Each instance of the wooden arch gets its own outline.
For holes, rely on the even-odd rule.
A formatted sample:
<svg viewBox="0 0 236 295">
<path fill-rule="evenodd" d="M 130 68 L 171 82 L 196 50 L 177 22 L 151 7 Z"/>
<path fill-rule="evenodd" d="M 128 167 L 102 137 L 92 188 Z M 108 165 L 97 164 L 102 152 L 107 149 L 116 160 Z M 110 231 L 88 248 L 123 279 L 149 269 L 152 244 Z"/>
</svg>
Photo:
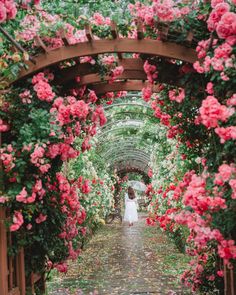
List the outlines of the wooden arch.
<svg viewBox="0 0 236 295">
<path fill-rule="evenodd" d="M 54 83 L 61 86 L 67 90 L 72 85 L 77 87 L 88 86 L 99 94 L 106 92 L 123 90 L 130 91 L 136 90 L 138 91 L 145 87 L 147 78 L 143 68 L 144 62 L 141 58 L 125 58 L 124 53 L 137 53 L 144 57 L 156 56 L 168 61 L 165 66 L 166 70 L 171 74 L 167 77 L 161 78 L 162 82 L 176 85 L 178 82 L 178 67 L 169 61 L 174 61 L 179 60 L 185 63 L 192 63 L 197 60 L 197 56 L 195 50 L 189 47 L 192 39 L 187 38 L 185 42 L 186 46 L 169 42 L 168 43 L 161 33 L 161 40 L 144 39 L 143 25 L 138 20 L 137 25 L 137 39 L 125 38 L 120 38 L 116 24 L 112 23 L 110 27 L 112 38 L 96 40 L 91 31 L 90 27 L 86 26 L 85 30 L 88 41 L 70 45 L 70 41 L 63 34 L 62 38 L 64 42 L 64 46 L 54 50 L 49 49 L 39 37 L 36 37 L 35 42 L 42 53 L 37 56 L 31 58 L 27 63 L 27 69 L 22 70 L 16 82 L 44 69 L 49 69 L 54 73 L 55 77 Z M 84 64 L 78 63 L 78 58 L 85 56 L 95 56 L 106 53 L 113 53 L 118 55 L 117 63 L 125 68 L 123 74 L 116 78 L 116 83 L 109 84 L 110 77 L 108 76 L 101 78 L 99 73 L 88 63 Z M 75 65 L 62 69 L 60 66 L 62 62 L 74 60 Z M 80 83 L 75 83 L 75 79 L 78 75 L 81 78 Z M 152 90 L 155 91 L 155 85 Z"/>
<path fill-rule="evenodd" d="M 186 46 L 181 45 L 165 41 L 168 37 L 163 34 L 159 34 L 164 37 L 159 40 L 144 39 L 143 28 L 139 25 L 137 29 L 137 39 L 124 38 L 120 38 L 115 25 L 111 24 L 111 34 L 113 39 L 107 39 L 95 40 L 91 32 L 91 28 L 86 28 L 87 42 L 79 43 L 74 45 L 70 45 L 68 40 L 64 37 L 64 46 L 55 50 L 49 50 L 42 40 L 38 36 L 36 39 L 39 49 L 44 52 L 35 57 L 30 57 L 30 61 L 26 62 L 27 69 L 22 70 L 18 78 L 15 82 L 27 78 L 35 73 L 45 69 L 51 69 L 54 73 L 58 72 L 64 76 L 64 80 L 55 80 L 59 84 L 65 84 L 73 81 L 77 74 L 81 76 L 81 83 L 77 86 L 91 85 L 93 90 L 98 94 L 114 91 L 141 91 L 144 87 L 149 86 L 141 66 L 141 61 L 133 59 L 132 61 L 125 60 L 123 53 L 136 53 L 148 56 L 157 56 L 169 60 L 179 60 L 188 63 L 192 63 L 197 60 L 197 56 L 195 50 L 189 47 L 191 40 L 186 39 Z M 78 65 L 62 70 L 59 66 L 63 61 L 74 60 L 84 56 L 94 56 L 106 53 L 114 53 L 118 55 L 118 63 L 124 66 L 125 70 L 123 74 L 112 84 L 107 83 L 109 79 L 107 77 L 103 80 L 98 77 L 98 74 L 91 71 L 91 65 L 87 64 L 83 65 Z M 4 295 L 9 295 L 14 293 L 8 293 L 7 278 L 8 274 L 6 256 L 6 247 L 0 249 L 0 257 L 3 262 L 0 266 L 0 272 L 2 275 L 0 281 L 0 288 Z M 234 294 L 232 288 L 228 283 L 233 281 L 228 270 L 225 270 L 225 294 Z M 4 240 L 6 243 L 6 231 L 3 222 L 5 218 L 5 213 L 0 213 L 0 242 Z M 119 165 L 119 173 L 131 171 L 135 171 L 143 174 L 148 167 L 147 165 L 143 170 L 137 167 L 127 167 Z M 25 284 L 23 278 L 21 281 L 21 290 L 14 294 L 25 294 Z M 158 91 L 158 85 L 152 85 L 153 92 Z M 32 286 L 35 280 L 33 275 Z M 136 64 L 131 68 L 131 63 Z"/>
<path fill-rule="evenodd" d="M 126 90 L 127 91 L 140 91 L 143 87 L 148 86 L 147 78 L 143 68 L 143 60 L 140 58 L 125 58 L 125 53 L 137 53 L 143 56 L 157 56 L 167 60 L 180 60 L 186 63 L 193 63 L 198 59 L 195 50 L 189 47 L 165 41 L 166 40 L 158 40 L 144 39 L 144 35 L 142 25 L 137 24 L 137 39 L 125 38 L 120 38 L 115 23 L 111 24 L 111 34 L 112 38 L 108 39 L 95 40 L 90 27 L 86 27 L 85 30 L 88 41 L 72 45 L 66 37 L 62 36 L 64 46 L 54 50 L 50 50 L 38 36 L 34 39 L 38 49 L 41 53 L 36 56 L 30 56 L 30 60 L 26 64 L 27 68 L 21 71 L 19 76 L 14 83 L 23 81 L 34 74 L 47 68 L 55 74 L 55 84 L 65 87 L 71 83 L 75 84 L 75 77 L 79 75 L 82 81 L 76 86 L 89 86 L 96 91 L 97 94 L 102 94 L 106 92 Z M 113 53 L 118 55 L 117 64 L 124 66 L 124 73 L 113 83 L 109 84 L 109 77 L 101 79 L 98 73 L 92 68 L 90 64 L 78 64 L 78 58 L 85 56 L 95 56 L 106 53 Z M 2 252 L 0 248 L 0 258 L 4 257 L 3 265 L 0 266 L 0 270 L 3 275 L 0 281 L 0 287 L 4 295 L 9 295 L 14 293 L 8 288 L 6 279 L 8 274 L 6 256 L 6 245 Z M 145 174 L 148 167 L 146 161 L 136 158 L 136 165 L 132 164 L 124 167 L 118 161 L 114 164 L 119 164 L 120 172 L 127 170 L 134 171 Z M 24 269 L 22 265 L 21 282 L 19 279 L 19 290 L 17 295 L 25 295 Z M 6 218 L 0 214 L 0 242 L 4 240 L 6 243 L 6 231 L 1 219 Z M 75 65 L 64 69 L 60 67 L 63 61 L 71 61 L 72 59 Z M 40 279 L 36 274 L 32 274 L 31 283 L 33 293 L 35 282 Z M 152 85 L 153 91 L 158 91 L 158 85 Z"/>
<path fill-rule="evenodd" d="M 85 56 L 92 56 L 100 54 L 109 53 L 135 53 L 151 55 L 158 56 L 165 58 L 173 59 L 177 60 L 181 60 L 185 62 L 193 63 L 197 58 L 196 53 L 194 49 L 183 46 L 173 43 L 167 42 L 163 42 L 158 40 L 144 39 L 140 40 L 125 38 L 121 39 L 117 39 L 111 40 L 107 39 L 101 40 L 92 40 L 89 42 L 84 42 L 73 45 L 65 46 L 58 49 L 49 51 L 45 53 L 41 54 L 34 58 L 35 63 L 27 62 L 28 69 L 21 72 L 19 78 L 23 78 L 41 70 L 52 66 L 60 63 L 63 61 Z"/>
</svg>

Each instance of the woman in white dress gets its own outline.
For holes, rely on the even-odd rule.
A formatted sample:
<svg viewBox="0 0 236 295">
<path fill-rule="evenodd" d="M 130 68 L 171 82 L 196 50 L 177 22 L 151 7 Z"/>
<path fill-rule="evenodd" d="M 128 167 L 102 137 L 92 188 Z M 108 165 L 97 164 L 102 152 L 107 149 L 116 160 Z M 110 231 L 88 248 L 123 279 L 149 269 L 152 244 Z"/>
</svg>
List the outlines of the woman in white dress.
<svg viewBox="0 0 236 295">
<path fill-rule="evenodd" d="M 137 204 L 137 200 L 135 196 L 135 193 L 132 187 L 128 187 L 128 193 L 126 193 L 125 198 L 125 208 L 124 221 L 128 221 L 129 222 L 129 226 L 132 226 L 133 224 L 133 222 L 138 221 Z"/>
</svg>

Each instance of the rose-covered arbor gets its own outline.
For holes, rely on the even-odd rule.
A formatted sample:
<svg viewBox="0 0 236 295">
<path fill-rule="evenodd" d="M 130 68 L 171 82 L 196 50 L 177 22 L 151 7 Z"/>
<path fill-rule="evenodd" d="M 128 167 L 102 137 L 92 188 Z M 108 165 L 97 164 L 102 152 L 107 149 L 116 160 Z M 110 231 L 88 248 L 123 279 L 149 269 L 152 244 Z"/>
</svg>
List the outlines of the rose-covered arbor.
<svg viewBox="0 0 236 295">
<path fill-rule="evenodd" d="M 37 26 L 32 33 L 29 29 L 31 22 L 36 20 L 35 24 L 40 25 L 36 18 L 26 17 L 23 39 L 32 34 L 33 38 L 25 41 L 25 47 L 28 51 L 33 41 L 34 46 L 30 53 L 30 62 L 26 62 L 29 68 L 21 72 L 20 77 L 6 95 L 3 111 L 10 115 L 10 121 L 5 114 L 1 123 L 1 130 L 5 132 L 2 142 L 14 145 L 5 146 L 1 158 L 10 175 L 5 180 L 8 194 L 13 205 L 9 206 L 14 214 L 11 230 L 35 234 L 35 238 L 39 236 L 40 227 L 49 222 L 47 217 L 49 213 L 59 221 L 47 207 L 57 206 L 69 218 L 79 219 L 79 224 L 83 222 L 84 214 L 75 195 L 77 188 L 82 193 L 88 193 L 88 182 L 76 182 L 69 185 L 64 176 L 59 173 L 62 162 L 78 156 L 77 150 L 86 151 L 90 146 L 89 140 L 94 136 L 96 127 L 106 122 L 101 106 L 102 99 L 113 102 L 115 95 L 107 92 L 118 91 L 142 91 L 144 100 L 149 102 L 157 117 L 167 128 L 167 137 L 176 138 L 178 151 L 185 163 L 178 174 L 161 188 L 155 187 L 155 181 L 148 192 L 153 204 L 151 222 L 160 222 L 169 231 L 179 224 L 186 225 L 190 232 L 188 242 L 194 248 L 188 252 L 195 255 L 196 259 L 192 272 L 186 272 L 183 279 L 195 289 L 205 285 L 211 288 L 210 282 L 219 280 L 222 275 L 222 267 L 215 258 L 214 273 L 213 277 L 205 269 L 206 262 L 210 265 L 214 256 L 224 259 L 226 269 L 235 258 L 235 249 L 233 231 L 235 224 L 233 216 L 234 208 L 235 171 L 234 164 L 234 107 L 235 103 L 234 62 L 234 26 L 235 5 L 221 1 L 213 1 L 209 3 L 197 1 L 193 4 L 196 9 L 189 12 L 188 6 L 176 4 L 171 1 L 156 1 L 150 5 L 138 4 L 131 6 L 130 10 L 137 20 L 133 24 L 133 30 L 128 30 L 129 39 L 119 35 L 116 25 L 108 20 L 103 23 L 106 27 L 104 35 L 97 27 L 102 24 L 102 17 L 91 27 L 87 26 L 81 35 L 67 24 L 56 26 L 52 32 L 48 26 L 58 19 L 57 15 L 51 18 L 43 12 L 37 12 L 47 26 L 41 32 Z M 63 254 L 63 262 L 66 256 L 73 257 L 77 251 L 67 231 L 55 233 L 55 240 L 59 234 L 66 245 L 70 255 Z M 50 254 L 50 246 L 46 255 L 50 255 L 47 265 L 63 270 L 65 266 Z M 158 202 L 168 196 L 169 204 L 165 213 L 158 211 Z M 7 60 L 11 66 L 21 58 L 16 52 Z M 32 134 L 25 125 L 22 132 L 20 128 L 26 118 L 32 129 L 38 131 Z M 161 13 L 162 4 L 169 9 L 167 15 Z M 233 295 L 233 287 L 231 283 L 225 291 Z M 74 149 L 75 137 L 80 137 L 81 140 Z M 224 216 L 225 225 L 219 222 L 219 216 Z M 197 156 L 203 158 L 195 165 L 194 160 Z M 194 63 L 195 72 L 190 64 L 197 60 L 197 53 L 200 60 Z M 178 27 L 182 15 L 185 24 Z M 140 152 L 136 159 L 146 157 Z M 21 141 L 17 137 L 18 133 L 25 138 Z M 51 191 L 56 191 L 58 196 L 54 198 Z M 45 35 L 46 30 L 50 31 L 50 38 Z M 20 101 L 13 99 L 20 93 Z M 59 122 L 52 129 L 53 120 Z M 69 193 L 72 198 L 65 197 L 64 192 Z M 42 184 L 38 181 L 40 177 L 44 178 Z M 44 199 L 45 189 L 49 196 Z M 30 162 L 30 171 L 25 163 Z M 27 60 L 27 53 L 23 51 L 23 55 Z M 229 280 L 225 271 L 225 282 Z M 187 170 L 195 170 L 188 173 L 183 175 Z M 199 40 L 196 54 L 194 50 Z M 31 82 L 31 74 L 36 74 Z M 9 202 L 4 197 L 1 202 Z M 45 72 L 37 75 L 38 70 Z M 57 170 L 56 179 L 53 169 Z M 76 230 L 71 236 L 76 237 Z M 227 30 L 221 28 L 226 24 Z M 5 77 L 7 72 L 3 65 Z M 190 22 L 197 17 L 198 21 Z M 233 271 L 230 271 L 231 282 Z M 132 145 L 131 153 L 135 151 Z M 26 115 L 20 116 L 24 111 Z M 25 171 L 26 177 L 22 176 Z"/>
</svg>

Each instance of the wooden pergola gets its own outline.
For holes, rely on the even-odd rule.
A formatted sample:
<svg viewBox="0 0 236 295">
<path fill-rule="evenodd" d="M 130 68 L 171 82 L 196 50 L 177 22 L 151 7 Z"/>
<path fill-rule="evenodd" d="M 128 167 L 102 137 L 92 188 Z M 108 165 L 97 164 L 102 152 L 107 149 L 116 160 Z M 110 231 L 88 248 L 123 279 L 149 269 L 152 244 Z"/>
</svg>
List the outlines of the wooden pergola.
<svg viewBox="0 0 236 295">
<path fill-rule="evenodd" d="M 87 86 L 98 94 L 103 94 L 107 92 L 122 91 L 140 91 L 143 87 L 150 86 L 143 68 L 144 61 L 140 58 L 126 58 L 125 53 L 137 53 L 145 57 L 155 56 L 160 58 L 166 60 L 166 67 L 170 74 L 161 81 L 171 84 L 178 84 L 178 66 L 173 73 L 173 66 L 169 61 L 178 61 L 191 64 L 197 60 L 197 56 L 195 51 L 191 46 L 193 35 L 190 31 L 186 38 L 185 45 L 180 45 L 166 41 L 168 33 L 164 27 L 160 34 L 160 40 L 145 39 L 142 22 L 137 21 L 137 39 L 120 38 L 115 22 L 111 26 L 111 33 L 112 39 L 107 39 L 95 40 L 89 25 L 85 27 L 87 42 L 71 45 L 68 39 L 63 35 L 64 46 L 54 50 L 49 50 L 41 38 L 37 35 L 36 40 L 40 54 L 32 57 L 26 64 L 28 68 L 21 71 L 18 79 L 12 83 L 23 83 L 23 81 L 37 72 L 48 69 L 55 74 L 55 83 L 62 86 L 62 91 L 66 91 L 70 85 L 76 85 L 78 87 Z M 10 245 L 10 235 L 5 228 L 6 213 L 4 209 L 0 206 L 0 285 L 1 295 L 25 295 L 24 255 L 22 249 L 18 256 L 13 259 L 7 255 L 7 245 Z M 124 72 L 113 83 L 109 83 L 109 77 L 101 78 L 98 72 L 94 71 L 91 65 L 87 63 L 84 64 L 78 63 L 78 58 L 86 56 L 95 56 L 106 53 L 117 54 L 117 64 L 124 66 Z M 232 273 L 225 270 L 225 295 L 234 295 Z M 75 65 L 62 69 L 60 66 L 62 62 L 69 61 L 75 61 Z M 33 293 L 34 284 L 39 278 L 36 274 L 32 274 L 31 279 L 31 288 Z M 155 83 L 151 85 L 153 92 L 158 91 L 158 87 Z M 129 170 L 124 167 L 120 167 L 119 173 Z M 79 83 L 76 83 L 75 78 L 79 75 L 81 79 Z M 138 168 L 139 173 L 146 173 Z"/>
</svg>

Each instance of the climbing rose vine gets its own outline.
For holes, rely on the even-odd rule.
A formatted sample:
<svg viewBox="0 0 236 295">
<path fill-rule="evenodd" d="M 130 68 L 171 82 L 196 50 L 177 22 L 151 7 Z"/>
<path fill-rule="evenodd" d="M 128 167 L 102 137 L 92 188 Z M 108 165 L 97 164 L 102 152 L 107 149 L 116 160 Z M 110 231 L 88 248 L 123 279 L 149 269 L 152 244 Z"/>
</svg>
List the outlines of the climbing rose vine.
<svg viewBox="0 0 236 295">
<path fill-rule="evenodd" d="M 136 22 L 138 18 L 143 21 L 144 37 L 162 40 L 164 29 L 169 30 L 168 40 L 194 47 L 199 58 L 193 65 L 172 59 L 164 60 L 158 57 L 133 54 L 133 58 L 142 58 L 149 85 L 142 90 L 143 99 L 150 104 L 154 115 L 164 127 L 162 143 L 166 149 L 154 149 L 152 173 L 152 183 L 148 186 L 147 194 L 150 199 L 150 216 L 146 222 L 152 225 L 156 223 L 175 237 L 180 234 L 185 252 L 191 256 L 190 268 L 183 273 L 182 280 L 194 290 L 199 289 L 204 293 L 222 288 L 223 262 L 227 268 L 235 265 L 235 223 L 236 180 L 235 151 L 236 127 L 235 123 L 236 87 L 236 36 L 236 4 L 234 0 L 192 1 L 189 5 L 169 0 L 132 3 L 128 7 L 133 19 L 121 24 L 121 37 L 137 38 Z M 101 210 L 103 203 L 92 194 L 101 195 L 103 180 L 91 179 L 77 174 L 70 178 L 63 171 L 68 161 L 75 161 L 90 148 L 98 127 L 107 123 L 100 101 L 112 104 L 115 98 L 126 94 L 121 92 L 116 94 L 110 92 L 101 97 L 93 90 L 80 85 L 81 78 L 78 74 L 66 95 L 61 95 L 60 87 L 56 86 L 53 72 L 45 70 L 24 81 L 14 85 L 1 101 L 0 129 L 4 142 L 1 152 L 4 173 L 5 193 L 0 198 L 0 202 L 9 208 L 10 214 L 9 228 L 15 235 L 17 243 L 25 245 L 27 265 L 31 271 L 42 271 L 55 267 L 60 271 L 66 271 L 66 258 L 75 259 L 80 251 L 82 237 L 86 235 L 89 222 L 88 215 L 96 216 L 94 203 L 99 204 Z M 80 15 L 76 21 L 71 17 L 53 13 L 43 1 L 41 10 L 39 1 L 22 1 L 17 4 L 10 1 L 0 1 L 0 20 L 26 49 L 28 53 L 13 53 L 11 44 L 4 40 L 1 53 L 1 68 L 4 79 L 1 89 L 9 85 L 9 80 L 14 80 L 30 55 L 38 54 L 39 48 L 35 39 L 38 35 L 50 51 L 64 46 L 64 39 L 70 45 L 88 41 L 84 28 L 85 18 Z M 61 70 L 79 63 L 85 63 L 93 69 L 98 69 L 102 79 L 106 78 L 111 85 L 124 74 L 124 67 L 118 63 L 115 55 L 104 54 L 97 57 L 86 56 L 58 64 Z M 95 39 L 110 37 L 109 27 L 111 20 L 109 16 L 95 12 L 90 18 Z M 191 44 L 187 44 L 187 37 L 192 29 L 194 37 Z M 173 35 L 182 27 L 182 32 L 174 39 Z M 166 79 L 166 67 L 172 75 Z M 155 86 L 158 93 L 152 93 Z M 19 29 L 15 31 L 16 24 Z M 10 21 L 15 18 L 15 23 Z"/>
</svg>

